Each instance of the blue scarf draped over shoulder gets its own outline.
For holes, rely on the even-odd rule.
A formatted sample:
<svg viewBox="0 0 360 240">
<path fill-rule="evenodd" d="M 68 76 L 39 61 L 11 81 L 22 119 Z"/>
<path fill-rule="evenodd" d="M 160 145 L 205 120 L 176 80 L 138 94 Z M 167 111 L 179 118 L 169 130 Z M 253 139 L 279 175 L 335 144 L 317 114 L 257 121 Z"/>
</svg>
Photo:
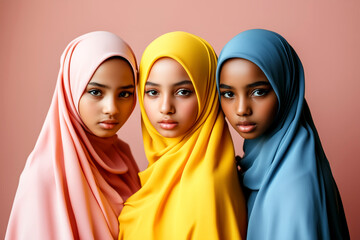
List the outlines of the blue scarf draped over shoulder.
<svg viewBox="0 0 360 240">
<path fill-rule="evenodd" d="M 244 141 L 244 156 L 240 163 L 242 171 L 242 182 L 247 194 L 248 216 L 248 228 L 247 239 L 254 240 L 274 239 L 279 240 L 310 239 L 350 239 L 341 199 L 328 162 L 312 119 L 309 108 L 304 97 L 304 73 L 301 61 L 294 50 L 284 38 L 275 32 L 261 29 L 254 29 L 242 32 L 229 41 L 223 49 L 219 57 L 217 71 L 217 84 L 219 88 L 219 78 L 222 65 L 229 59 L 236 58 L 241 58 L 251 61 L 263 71 L 275 92 L 279 103 L 278 113 L 272 128 L 265 134 L 255 139 Z"/>
</svg>

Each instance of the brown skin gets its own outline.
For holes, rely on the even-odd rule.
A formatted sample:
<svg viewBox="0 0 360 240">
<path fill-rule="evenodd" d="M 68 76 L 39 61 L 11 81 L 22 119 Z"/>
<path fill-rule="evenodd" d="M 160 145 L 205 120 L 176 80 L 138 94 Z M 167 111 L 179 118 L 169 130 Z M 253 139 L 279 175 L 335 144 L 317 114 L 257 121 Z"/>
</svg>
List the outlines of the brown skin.
<svg viewBox="0 0 360 240">
<path fill-rule="evenodd" d="M 190 78 L 183 67 L 176 61 L 170 58 L 161 58 L 155 62 L 150 71 L 144 90 L 144 107 L 149 120 L 153 126 L 163 137 L 172 138 L 178 137 L 183 135 L 193 126 L 196 121 L 198 110 L 198 103 L 195 90 Z"/>
<path fill-rule="evenodd" d="M 265 133 L 273 123 L 277 113 L 278 105 L 277 97 L 269 82 L 264 74 L 258 66 L 248 60 L 237 58 L 230 59 L 223 64 L 220 75 L 220 82 L 221 104 L 223 110 L 226 117 L 234 129 L 245 139 L 254 139 Z"/>
<path fill-rule="evenodd" d="M 126 61 L 118 58 L 113 58 L 102 63 L 95 72 L 79 101 L 79 113 L 82 120 L 91 133 L 99 137 L 109 137 L 114 136 L 127 120 L 132 112 L 134 104 L 134 99 L 133 95 L 135 90 L 133 74 L 131 67 Z"/>
</svg>

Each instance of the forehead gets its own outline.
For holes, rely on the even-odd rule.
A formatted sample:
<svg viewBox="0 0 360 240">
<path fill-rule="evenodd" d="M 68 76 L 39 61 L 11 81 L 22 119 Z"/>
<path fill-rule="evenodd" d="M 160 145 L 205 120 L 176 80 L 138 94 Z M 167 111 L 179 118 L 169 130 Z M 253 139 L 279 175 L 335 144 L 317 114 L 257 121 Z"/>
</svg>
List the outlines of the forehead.
<svg viewBox="0 0 360 240">
<path fill-rule="evenodd" d="M 188 80 L 190 80 L 190 78 L 185 70 L 180 63 L 179 63 L 175 60 L 171 58 L 160 58 L 155 62 L 150 70 L 149 75 L 147 81 L 151 81 L 152 83 L 163 84 L 168 84 L 175 83 L 179 81 Z"/>
<path fill-rule="evenodd" d="M 127 61 L 123 59 L 119 58 L 112 58 L 110 59 L 105 61 L 97 68 L 89 82 L 93 82 L 95 81 L 100 83 L 101 82 L 114 83 L 112 84 L 124 82 L 129 83 L 133 83 L 134 79 L 133 78 L 133 72 L 131 67 Z"/>
<path fill-rule="evenodd" d="M 245 59 L 239 58 L 234 58 L 227 60 L 223 65 L 220 74 L 220 82 L 227 82 L 232 81 L 230 82 L 236 81 L 234 82 L 240 83 L 245 82 L 243 83 L 249 82 L 264 81 L 268 82 L 268 81 L 265 75 L 257 65 Z"/>
</svg>

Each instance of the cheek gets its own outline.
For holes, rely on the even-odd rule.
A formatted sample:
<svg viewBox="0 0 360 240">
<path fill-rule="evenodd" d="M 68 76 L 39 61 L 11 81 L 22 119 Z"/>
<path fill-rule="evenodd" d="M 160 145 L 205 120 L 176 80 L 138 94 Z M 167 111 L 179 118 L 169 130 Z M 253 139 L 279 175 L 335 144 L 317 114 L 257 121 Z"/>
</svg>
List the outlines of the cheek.
<svg viewBox="0 0 360 240">
<path fill-rule="evenodd" d="M 147 116 L 150 121 L 152 122 L 152 120 L 155 116 L 156 110 L 156 103 L 152 101 L 151 101 L 145 97 L 143 101 L 144 109 Z"/>
<path fill-rule="evenodd" d="M 83 123 L 90 132 L 94 133 L 96 130 L 94 127 L 98 120 L 99 110 L 98 112 L 99 106 L 100 105 L 96 102 L 90 100 L 87 96 L 83 96 L 80 100 L 78 105 L 79 115 L 80 118 Z"/>
<path fill-rule="evenodd" d="M 96 105 L 92 103 L 85 97 L 87 96 L 82 96 L 79 101 L 78 109 L 80 117 L 81 118 L 83 122 L 85 122 L 84 119 L 86 120 L 87 119 L 92 115 L 93 109 L 95 106 Z M 92 111 L 91 112 L 90 105 L 92 109 Z"/>
<path fill-rule="evenodd" d="M 232 105 L 226 101 L 224 100 L 222 100 L 221 103 L 221 107 L 224 113 L 226 118 L 230 121 L 231 121 L 232 117 L 233 114 L 231 114 L 235 111 L 232 110 Z"/>
<path fill-rule="evenodd" d="M 194 123 L 197 117 L 198 111 L 198 103 L 196 97 L 192 99 L 188 99 L 188 101 L 182 102 L 179 103 L 179 107 L 181 108 L 181 112 L 180 114 L 185 117 L 186 116 L 190 116 L 187 118 L 187 122 L 189 122 Z"/>
<path fill-rule="evenodd" d="M 128 100 L 130 101 L 121 102 L 120 105 L 119 109 L 120 109 L 121 116 L 123 116 L 123 118 L 127 119 L 130 115 L 132 113 L 134 104 L 134 100 Z"/>
<path fill-rule="evenodd" d="M 273 99 L 272 101 L 268 101 L 267 104 L 264 104 L 261 109 L 264 114 L 263 113 L 264 119 L 264 121 L 268 122 L 268 125 L 271 125 L 273 122 L 276 116 L 277 112 L 278 105 L 276 100 Z"/>
</svg>

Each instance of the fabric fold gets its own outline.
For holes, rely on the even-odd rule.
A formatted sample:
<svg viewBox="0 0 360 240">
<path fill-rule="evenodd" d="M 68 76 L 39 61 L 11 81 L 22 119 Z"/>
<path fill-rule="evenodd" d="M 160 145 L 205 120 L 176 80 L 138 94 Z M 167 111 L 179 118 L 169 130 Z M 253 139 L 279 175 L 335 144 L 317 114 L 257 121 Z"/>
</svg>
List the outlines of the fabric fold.
<svg viewBox="0 0 360 240">
<path fill-rule="evenodd" d="M 245 239 L 246 229 L 246 212 L 244 199 L 238 182 L 234 156 L 234 151 L 230 134 L 223 115 L 219 110 L 218 96 L 216 91 L 215 76 L 217 57 L 211 46 L 201 38 L 185 32 L 172 32 L 163 35 L 153 41 L 146 49 L 141 59 L 138 93 L 142 117 L 142 128 L 145 151 L 149 164 L 148 168 L 139 174 L 142 188 L 125 202 L 125 206 L 119 218 L 120 226 L 120 232 L 119 239 L 209 239 Z M 146 114 L 143 101 L 145 84 L 153 64 L 159 59 L 165 57 L 173 59 L 180 63 L 190 77 L 196 92 L 198 101 L 198 114 L 196 122 L 185 135 L 175 138 L 165 138 L 160 135 L 151 124 Z"/>
<path fill-rule="evenodd" d="M 132 67 L 136 84 L 137 70 L 135 57 L 128 45 L 116 35 L 109 32 L 99 31 L 82 35 L 71 42 L 61 56 L 60 67 L 56 87 L 48 113 L 34 149 L 28 158 L 24 169 L 21 175 L 10 218 L 5 239 L 115 239 L 118 235 L 118 223 L 117 218 L 123 206 L 123 202 L 140 187 L 137 174 L 138 168 L 128 145 L 116 136 L 108 138 L 100 138 L 90 133 L 81 120 L 78 111 L 79 100 L 91 77 L 102 62 L 111 57 L 116 56 L 126 59 Z"/>
<path fill-rule="evenodd" d="M 255 139 L 245 140 L 244 145 L 244 156 L 240 163 L 243 172 L 242 177 L 243 184 L 247 193 L 248 217 L 249 217 L 247 238 L 251 240 L 270 239 L 349 239 L 349 234 L 340 195 L 331 172 L 330 166 L 324 152 L 304 96 L 305 88 L 303 66 L 295 51 L 283 37 L 274 32 L 261 29 L 255 29 L 242 32 L 229 41 L 222 50 L 219 59 L 217 70 L 217 81 L 218 87 L 221 68 L 226 61 L 233 58 L 241 58 L 250 61 L 258 66 L 266 76 L 277 96 L 279 104 L 277 116 L 271 129 L 265 134 Z"/>
</svg>

